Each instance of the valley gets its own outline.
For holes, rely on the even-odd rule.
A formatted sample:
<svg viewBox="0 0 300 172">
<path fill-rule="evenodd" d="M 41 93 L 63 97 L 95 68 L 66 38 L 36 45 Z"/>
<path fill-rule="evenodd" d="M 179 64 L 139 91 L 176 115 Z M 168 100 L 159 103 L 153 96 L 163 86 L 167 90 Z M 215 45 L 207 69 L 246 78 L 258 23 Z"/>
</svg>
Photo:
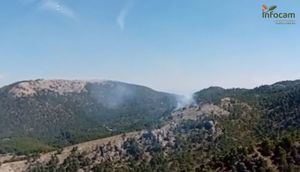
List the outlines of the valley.
<svg viewBox="0 0 300 172">
<path fill-rule="evenodd" d="M 109 135 L 104 135 L 95 139 L 82 135 L 78 138 L 77 143 L 70 142 L 58 145 L 39 135 L 31 135 L 36 139 L 41 140 L 52 148 L 46 149 L 39 143 L 40 150 L 27 148 L 22 140 L 17 146 L 23 143 L 22 149 L 3 149 L 10 152 L 2 153 L 0 160 L 0 171 L 7 172 L 71 172 L 78 171 L 82 172 L 123 171 L 236 171 L 269 171 L 273 172 L 290 171 L 296 171 L 300 169 L 300 94 L 300 80 L 279 82 L 271 85 L 260 86 L 253 89 L 224 89 L 220 87 L 209 87 L 193 94 L 194 102 L 180 108 L 175 106 L 180 100 L 176 95 L 165 93 L 153 92 L 146 89 L 139 90 L 139 99 L 143 100 L 143 105 L 127 96 L 126 103 L 119 101 L 121 97 L 114 92 L 108 94 L 107 90 L 103 92 L 103 87 L 97 86 L 97 93 L 93 91 L 93 95 L 108 96 L 101 101 L 112 99 L 119 96 L 118 103 L 104 102 L 105 107 L 116 109 L 122 114 L 132 114 L 128 122 L 120 115 L 121 120 L 117 118 L 106 120 L 104 124 L 106 132 L 110 131 Z M 97 106 L 83 106 L 81 101 L 92 103 L 86 99 L 77 99 L 78 94 L 83 94 L 79 91 L 66 96 L 69 92 L 57 92 L 46 87 L 47 93 L 38 86 L 38 92 L 31 91 L 16 95 L 25 95 L 25 98 L 29 97 L 43 101 L 61 101 L 62 96 L 66 102 L 77 100 L 77 105 L 73 104 L 73 108 L 86 107 L 88 111 Z M 145 110 L 145 116 L 149 112 L 164 112 L 150 117 L 153 119 L 142 118 L 134 123 L 139 116 L 133 114 L 139 114 L 136 108 Z M 119 130 L 117 126 L 127 126 L 131 129 Z M 1 143 L 10 141 L 6 135 Z M 150 106 L 149 102 L 154 103 L 151 107 L 159 109 L 144 108 Z M 41 95 L 51 99 L 39 99 Z M 135 124 L 145 123 L 140 127 L 136 127 Z M 85 133 L 89 136 L 90 127 Z M 70 128 L 61 128 L 70 132 Z M 156 96 L 158 93 L 166 97 Z M 126 106 L 130 106 L 130 111 L 128 111 Z M 101 134 L 101 129 L 95 133 Z M 130 88 L 130 95 L 134 95 Z M 77 115 L 76 112 L 68 115 Z M 107 118 L 104 114 L 101 119 Z M 52 116 L 54 111 L 48 114 Z M 90 88 L 86 87 L 88 93 Z M 73 97 L 71 101 L 68 96 Z M 146 93 L 145 97 L 140 96 Z M 155 96 L 157 100 L 152 100 Z M 89 113 L 84 113 L 89 117 Z M 82 122 L 82 117 L 78 122 Z M 56 98 L 51 100 L 52 96 Z"/>
<path fill-rule="evenodd" d="M 213 113 L 217 113 L 221 115 L 228 115 L 229 112 L 221 109 L 217 106 L 207 104 L 200 107 L 195 105 L 191 105 L 187 108 L 180 109 L 172 113 L 172 114 L 162 127 L 157 129 L 149 130 L 145 130 L 134 132 L 126 133 L 114 136 L 82 143 L 66 147 L 59 150 L 43 154 L 36 157 L 27 157 L 21 156 L 17 157 L 9 156 L 3 156 L 1 161 L 2 165 L 0 168 L 0 171 L 6 172 L 13 171 L 21 171 L 24 169 L 29 169 L 33 166 L 37 164 L 44 164 L 50 161 L 54 156 L 58 159 L 57 164 L 62 164 L 72 153 L 76 149 L 76 153 L 82 154 L 91 159 L 96 156 L 101 152 L 100 158 L 93 163 L 102 163 L 106 161 L 116 161 L 128 156 L 126 150 L 124 147 L 125 142 L 132 139 L 137 140 L 142 145 L 152 141 L 148 137 L 155 137 L 161 146 L 166 149 L 170 149 L 169 147 L 175 143 L 174 131 L 183 121 L 190 120 L 196 120 L 201 117 L 208 116 Z M 211 133 L 220 132 L 219 129 L 216 129 L 212 121 L 207 121 L 207 124 L 212 125 Z M 24 160 L 18 161 L 18 159 L 26 159 Z"/>
</svg>

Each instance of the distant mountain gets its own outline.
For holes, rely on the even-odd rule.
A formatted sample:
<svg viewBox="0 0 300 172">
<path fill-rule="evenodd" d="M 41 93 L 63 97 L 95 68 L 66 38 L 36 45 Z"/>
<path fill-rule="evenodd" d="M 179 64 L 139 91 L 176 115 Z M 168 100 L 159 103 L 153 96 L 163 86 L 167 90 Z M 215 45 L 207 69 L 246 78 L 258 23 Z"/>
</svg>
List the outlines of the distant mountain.
<svg viewBox="0 0 300 172">
<path fill-rule="evenodd" d="M 266 136 L 271 136 L 275 137 L 285 132 L 292 131 L 296 129 L 300 129 L 300 80 L 296 80 L 294 81 L 283 81 L 270 85 L 265 85 L 251 89 L 225 89 L 218 87 L 212 87 L 200 91 L 195 93 L 194 96 L 196 102 L 201 103 L 205 102 L 208 103 L 220 103 L 223 98 L 227 97 L 234 98 L 235 101 L 245 102 L 255 109 L 260 113 L 259 117 L 260 119 L 258 123 L 259 127 L 257 130 L 261 135 Z"/>
<path fill-rule="evenodd" d="M 31 172 L 42 171 L 92 171 L 96 172 L 105 171 L 175 171 L 194 171 L 205 172 L 209 171 L 268 172 L 300 171 L 300 81 L 285 81 L 250 89 L 226 89 L 219 87 L 211 87 L 194 93 L 195 103 L 174 110 L 171 115 L 164 119 L 163 124 L 157 128 L 127 133 L 116 136 L 79 144 L 59 150 L 37 156 L 33 154 L 26 157 L 4 157 L 3 164 L 0 169 L 4 171 L 16 171 L 20 169 Z"/>
<path fill-rule="evenodd" d="M 22 140 L 31 140 L 39 145 L 60 146 L 66 145 L 119 133 L 149 128 L 159 125 L 161 119 L 169 115 L 172 110 L 176 107 L 176 96 L 171 94 L 155 91 L 146 87 L 114 81 L 79 81 L 57 80 L 31 80 L 18 82 L 4 87 L 0 89 L 0 150 L 4 151 L 22 151 L 22 147 L 18 146 Z"/>
<path fill-rule="evenodd" d="M 9 130 L 19 134 L 14 140 L 12 136 L 2 137 L 2 148 L 17 147 L 28 152 L 31 147 L 48 150 L 52 140 L 61 145 L 71 143 L 75 137 L 81 139 L 88 138 L 90 133 L 119 133 L 116 131 L 132 131 L 139 128 L 139 131 L 123 133 L 115 136 L 78 144 L 46 153 L 31 153 L 25 156 L 15 156 L 8 154 L 0 156 L 0 171 L 26 171 L 30 172 L 43 171 L 65 171 L 69 172 L 80 171 L 91 171 L 95 172 L 110 171 L 175 171 L 194 171 L 205 172 L 209 171 L 270 172 L 300 171 L 300 81 L 285 81 L 250 89 L 226 89 L 219 87 L 211 87 L 194 93 L 194 102 L 183 107 L 174 109 L 178 97 L 170 94 L 156 92 L 148 88 L 115 82 L 111 82 L 53 81 L 38 80 L 31 83 L 23 82 L 4 87 L 3 91 L 7 94 L 3 101 L 6 102 L 14 100 L 18 101 L 9 112 L 14 115 L 28 107 L 35 107 L 41 111 L 31 109 L 26 110 L 27 115 L 33 115 L 43 124 L 35 128 L 36 123 L 31 122 L 32 130 L 26 128 L 22 121 L 35 121 L 24 118 L 21 112 L 18 117 L 12 115 L 13 119 L 21 118 L 17 125 L 21 125 L 25 130 Z M 102 112 L 99 107 L 108 111 L 109 113 L 98 118 L 96 112 Z M 1 104 L 2 110 L 12 105 L 10 104 Z M 144 111 L 147 118 L 141 118 L 140 111 Z M 37 132 L 39 128 L 48 135 Z M 45 142 L 43 143 L 31 139 L 36 138 Z M 116 118 L 111 119 L 108 116 L 113 114 Z M 134 126 L 131 122 L 144 125 Z M 6 124 L 2 121 L 1 125 L 14 126 Z M 21 100 L 26 99 L 27 105 Z M 62 111 L 55 111 L 63 107 Z M 119 113 L 112 113 L 117 109 Z M 54 118 L 47 118 L 53 114 Z M 8 120 L 10 123 L 17 120 Z M 46 118 L 52 120 L 40 120 Z M 119 116 L 123 120 L 117 120 Z M 91 123 L 89 119 L 95 119 Z M 121 112 L 132 115 L 128 116 Z M 97 126 L 103 130 L 98 130 Z"/>
</svg>

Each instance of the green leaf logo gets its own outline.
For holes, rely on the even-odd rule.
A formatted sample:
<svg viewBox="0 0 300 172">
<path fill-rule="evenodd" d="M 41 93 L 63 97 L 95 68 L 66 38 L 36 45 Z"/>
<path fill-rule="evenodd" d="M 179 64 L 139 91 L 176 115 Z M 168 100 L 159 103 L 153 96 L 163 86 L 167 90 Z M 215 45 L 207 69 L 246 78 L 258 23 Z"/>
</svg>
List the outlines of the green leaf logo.
<svg viewBox="0 0 300 172">
<path fill-rule="evenodd" d="M 271 6 L 268 10 L 268 12 L 271 11 L 275 10 L 277 7 L 278 6 L 275 5 Z"/>
</svg>

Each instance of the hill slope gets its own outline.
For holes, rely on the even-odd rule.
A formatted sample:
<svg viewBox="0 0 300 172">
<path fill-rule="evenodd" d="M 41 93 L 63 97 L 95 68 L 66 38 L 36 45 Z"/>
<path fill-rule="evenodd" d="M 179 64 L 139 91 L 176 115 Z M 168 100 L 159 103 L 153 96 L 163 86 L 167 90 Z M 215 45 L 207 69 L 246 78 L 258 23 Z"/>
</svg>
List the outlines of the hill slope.
<svg viewBox="0 0 300 172">
<path fill-rule="evenodd" d="M 11 149 L 9 146 L 23 139 L 27 140 L 31 139 L 35 142 L 42 142 L 54 146 L 61 146 L 66 145 L 119 133 L 153 127 L 158 124 L 161 118 L 168 115 L 176 105 L 176 96 L 169 94 L 155 91 L 146 87 L 118 82 L 112 81 L 101 81 L 97 82 L 79 81 L 55 80 L 32 80 L 19 82 L 0 89 L 0 146 L 3 152 L 8 151 L 22 151 L 15 147 Z"/>
<path fill-rule="evenodd" d="M 300 127 L 300 80 L 295 81 L 286 81 L 278 82 L 274 84 L 261 86 L 253 89 L 225 89 L 216 87 L 212 87 L 200 91 L 195 93 L 194 96 L 195 99 L 198 103 L 205 102 L 220 104 L 222 98 L 228 97 L 232 98 L 236 101 L 243 102 L 248 104 L 257 111 L 255 117 L 259 118 L 258 126 L 257 130 L 258 134 L 262 137 L 275 137 L 290 131 L 298 130 Z"/>
<path fill-rule="evenodd" d="M 300 116 L 299 109 L 300 81 L 286 81 L 250 89 L 224 89 L 217 86 L 202 90 L 194 94 L 196 103 L 173 111 L 171 116 L 164 118 L 160 126 L 155 128 L 133 132 L 116 136 L 75 145 L 64 149 L 44 154 L 32 154 L 26 157 L 14 157 L 6 156 L 2 157 L 0 170 L 23 171 L 66 171 L 70 172 L 77 171 L 191 171 L 248 171 L 271 172 L 300 171 L 300 129 L 299 120 Z"/>
</svg>

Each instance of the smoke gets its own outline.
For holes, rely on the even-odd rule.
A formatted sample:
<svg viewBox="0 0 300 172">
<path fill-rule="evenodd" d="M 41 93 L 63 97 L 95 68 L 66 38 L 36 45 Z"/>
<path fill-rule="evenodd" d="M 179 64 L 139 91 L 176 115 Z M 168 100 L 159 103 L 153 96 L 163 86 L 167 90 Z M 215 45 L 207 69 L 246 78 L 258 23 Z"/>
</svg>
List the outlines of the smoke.
<svg viewBox="0 0 300 172">
<path fill-rule="evenodd" d="M 156 104 L 156 106 L 162 106 L 164 105 L 157 102 L 154 103 L 153 101 L 164 101 L 166 96 L 170 96 L 172 94 L 163 94 L 159 92 L 155 92 L 155 91 L 148 88 L 134 85 L 129 85 L 125 83 L 108 81 L 104 81 L 100 82 L 96 82 L 89 84 L 89 88 L 88 88 L 90 95 L 94 97 L 97 101 L 97 102 L 101 104 L 105 107 L 111 109 L 119 108 L 128 106 L 131 103 L 138 104 L 146 107 L 150 106 L 143 103 L 147 103 Z M 176 110 L 187 106 L 194 105 L 195 101 L 193 98 L 193 94 L 189 94 L 184 96 L 175 95 Z M 159 108 L 161 107 L 156 107 Z"/>
<path fill-rule="evenodd" d="M 197 104 L 196 103 L 193 97 L 193 94 L 190 94 L 182 96 L 177 96 L 177 105 L 176 109 L 178 109 L 188 106 L 193 105 Z"/>
<path fill-rule="evenodd" d="M 107 81 L 104 81 L 93 85 L 90 89 L 91 93 L 91 95 L 93 95 L 96 100 L 104 106 L 108 108 L 113 109 L 119 107 L 127 101 L 134 98 L 135 96 L 135 92 L 131 89 L 130 89 L 128 85 L 120 83 L 116 83 Z"/>
<path fill-rule="evenodd" d="M 130 89 L 124 85 L 116 85 L 115 88 L 106 94 L 107 98 L 105 102 L 102 103 L 104 103 L 106 107 L 113 109 L 118 107 L 128 100 L 133 98 L 134 97 L 134 93 L 133 90 Z"/>
</svg>

